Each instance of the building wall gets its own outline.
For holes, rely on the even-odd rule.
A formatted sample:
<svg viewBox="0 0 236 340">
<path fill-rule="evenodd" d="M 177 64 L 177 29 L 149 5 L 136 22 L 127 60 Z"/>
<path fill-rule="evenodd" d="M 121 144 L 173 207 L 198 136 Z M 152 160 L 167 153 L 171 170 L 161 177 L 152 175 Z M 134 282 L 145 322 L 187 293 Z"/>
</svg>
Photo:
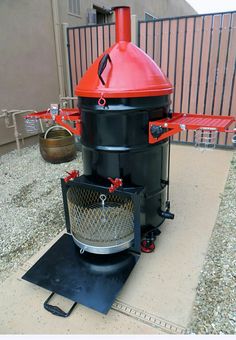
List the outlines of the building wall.
<svg viewBox="0 0 236 340">
<path fill-rule="evenodd" d="M 149 13 L 155 17 L 165 17 L 185 15 L 190 15 L 197 14 L 195 10 L 184 0 L 119 0 L 80 0 L 80 16 L 75 16 L 68 14 L 68 0 L 58 0 L 59 7 L 60 19 L 61 23 L 67 23 L 71 26 L 80 26 L 87 25 L 88 10 L 93 8 L 95 6 L 108 9 L 118 5 L 120 6 L 125 5 L 131 7 L 131 14 L 136 15 L 138 20 L 145 20 L 145 12 Z M 65 90 L 68 95 L 70 92 L 67 85 L 67 77 L 65 57 L 65 51 L 63 48 L 63 58 L 65 86 Z M 116 17 L 112 14 L 109 18 L 109 22 L 114 22 Z M 63 37 L 63 33 L 61 29 L 61 34 Z M 137 29 L 136 31 L 136 39 L 137 37 Z"/>
<path fill-rule="evenodd" d="M 147 12 L 156 17 L 165 17 L 174 16 L 189 15 L 196 14 L 196 11 L 184 0 L 124 0 L 80 0 L 81 17 L 73 17 L 72 15 L 68 15 L 68 1 L 64 0 L 59 0 L 59 4 L 62 22 L 68 22 L 71 26 L 82 25 L 87 25 L 87 17 L 88 9 L 92 9 L 94 5 L 100 7 L 111 8 L 118 5 L 126 5 L 131 7 L 131 13 L 137 15 L 138 20 L 145 20 L 144 13 Z M 111 21 L 114 21 L 114 15 L 111 16 Z"/>
<path fill-rule="evenodd" d="M 133 0 L 134 3 L 137 3 L 137 13 L 140 20 L 144 20 L 144 13 L 145 11 L 158 18 L 163 17 L 181 16 L 197 14 L 197 12 L 184 0 L 154 0 L 144 1 L 140 0 L 136 2 L 137 1 Z M 143 4 L 145 4 L 145 8 L 144 8 Z"/>
<path fill-rule="evenodd" d="M 30 109 L 41 110 L 47 108 L 50 102 L 58 101 L 59 92 L 55 48 L 52 15 L 51 0 L 0 0 L 0 58 L 1 62 L 0 67 L 0 110 L 5 109 Z M 14 140 L 13 129 L 5 129 L 4 119 L 0 119 L 0 145 Z M 24 133 L 23 119 L 21 119 L 20 127 L 20 131 Z"/>
<path fill-rule="evenodd" d="M 59 94 L 59 89 L 55 39 L 53 21 L 52 0 L 0 0 L 0 54 L 1 58 L 0 71 L 0 110 L 5 109 L 11 110 L 16 109 L 27 109 L 42 110 L 48 107 L 51 102 L 58 102 Z M 87 25 L 87 11 L 95 5 L 99 7 L 110 7 L 118 5 L 127 5 L 131 6 L 132 14 L 136 14 L 138 18 L 143 20 L 145 11 L 157 17 L 194 14 L 196 12 L 183 0 L 104 0 L 81 0 L 81 16 L 73 16 L 68 14 L 68 0 L 58 0 L 59 12 L 59 19 L 60 23 L 67 23 L 71 26 Z M 6 129 L 4 119 L 0 117 L 0 145 L 14 141 L 14 136 L 13 129 Z M 24 129 L 24 119 L 18 119 L 19 131 L 23 136 L 27 136 Z M 66 75 L 65 68 L 65 59 L 63 33 L 61 28 L 62 56 L 64 63 L 64 75 Z M 111 21 L 114 21 L 114 16 L 111 16 Z"/>
</svg>

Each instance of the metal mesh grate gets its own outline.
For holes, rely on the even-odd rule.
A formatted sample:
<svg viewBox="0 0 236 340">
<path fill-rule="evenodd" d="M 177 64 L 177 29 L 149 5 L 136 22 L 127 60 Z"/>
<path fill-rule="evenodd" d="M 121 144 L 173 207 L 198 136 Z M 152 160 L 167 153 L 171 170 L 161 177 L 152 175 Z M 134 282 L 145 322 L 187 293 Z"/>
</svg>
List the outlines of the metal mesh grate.
<svg viewBox="0 0 236 340">
<path fill-rule="evenodd" d="M 134 224 L 133 203 L 130 198 L 126 198 L 113 194 L 101 195 L 101 193 L 93 190 L 79 187 L 72 187 L 68 189 L 67 196 L 71 229 L 73 235 L 77 240 L 85 245 L 95 247 L 114 247 L 134 239 Z"/>
<path fill-rule="evenodd" d="M 24 122 L 25 124 L 25 129 L 27 133 L 29 133 L 34 134 L 39 132 L 39 123 L 38 119 L 37 119 L 33 117 L 31 118 L 25 118 Z"/>
<path fill-rule="evenodd" d="M 199 148 L 201 150 L 211 150 L 215 148 L 217 140 L 218 132 L 215 128 L 201 128 L 197 130 L 196 129 L 195 140 L 195 146 Z"/>
</svg>

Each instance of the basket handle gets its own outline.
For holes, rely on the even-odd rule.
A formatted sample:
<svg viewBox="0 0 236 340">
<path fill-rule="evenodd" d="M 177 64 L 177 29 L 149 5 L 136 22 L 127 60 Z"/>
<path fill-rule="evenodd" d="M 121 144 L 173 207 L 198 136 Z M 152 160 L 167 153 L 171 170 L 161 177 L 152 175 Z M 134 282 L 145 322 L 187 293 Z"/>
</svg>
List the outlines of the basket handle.
<svg viewBox="0 0 236 340">
<path fill-rule="evenodd" d="M 44 137 L 44 139 L 46 139 L 49 131 L 50 131 L 56 127 L 58 127 L 58 125 L 55 125 L 51 127 L 45 132 Z M 61 126 L 59 127 L 65 130 L 72 136 L 73 134 L 70 130 L 63 126 Z"/>
</svg>

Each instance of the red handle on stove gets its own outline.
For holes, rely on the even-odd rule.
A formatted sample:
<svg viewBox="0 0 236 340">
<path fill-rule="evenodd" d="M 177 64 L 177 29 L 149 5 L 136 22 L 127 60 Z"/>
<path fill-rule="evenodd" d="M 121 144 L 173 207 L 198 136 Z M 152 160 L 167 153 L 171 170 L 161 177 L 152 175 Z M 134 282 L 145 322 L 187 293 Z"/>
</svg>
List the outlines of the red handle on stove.
<svg viewBox="0 0 236 340">
<path fill-rule="evenodd" d="M 113 179 L 110 177 L 108 177 L 108 179 L 111 183 L 111 185 L 108 190 L 109 190 L 110 193 L 112 193 L 117 189 L 123 185 L 123 183 L 122 179 L 118 178 Z"/>
</svg>

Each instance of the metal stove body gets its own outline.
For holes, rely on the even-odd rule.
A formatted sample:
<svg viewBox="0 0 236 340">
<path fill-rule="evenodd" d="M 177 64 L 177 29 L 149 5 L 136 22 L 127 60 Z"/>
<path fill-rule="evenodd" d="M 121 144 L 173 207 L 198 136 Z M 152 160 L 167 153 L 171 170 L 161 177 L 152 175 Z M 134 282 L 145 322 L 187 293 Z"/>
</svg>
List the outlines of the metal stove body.
<svg viewBox="0 0 236 340">
<path fill-rule="evenodd" d="M 94 195 L 93 191 L 82 191 L 78 188 L 70 189 L 67 194 L 68 210 L 72 234 L 76 244 L 86 251 L 101 254 L 114 253 L 131 247 L 134 240 L 132 217 L 134 213 L 132 204 L 128 201 L 122 202 L 116 195 L 117 189 L 113 192 L 109 192 L 111 184 L 111 179 L 120 181 L 120 189 L 125 191 L 135 187 L 143 189 L 140 199 L 140 222 L 142 231 L 148 231 L 161 225 L 164 220 L 163 214 L 169 206 L 167 200 L 167 187 L 169 183 L 168 172 L 169 144 L 168 139 L 154 145 L 148 144 L 148 125 L 151 119 L 163 118 L 168 115 L 169 103 L 168 96 L 157 97 L 112 99 L 107 100 L 109 107 L 105 109 L 99 106 L 96 99 L 80 99 L 81 118 L 83 125 L 81 136 L 84 175 L 91 183 L 95 183 L 96 187 L 106 188 L 104 207 L 102 210 L 102 202 L 99 194 Z M 96 240 L 86 239 L 85 234 L 90 234 L 101 239 Z M 105 212 L 108 223 L 101 223 Z M 83 202 L 85 208 L 81 208 L 79 202 Z"/>
<path fill-rule="evenodd" d="M 168 164 L 169 154 L 169 139 L 167 138 L 154 145 L 149 144 L 149 122 L 167 118 L 169 114 L 170 102 L 170 95 L 173 90 L 172 85 L 152 59 L 131 42 L 130 7 L 115 7 L 116 21 L 116 43 L 112 46 L 100 57 L 94 63 L 87 71 L 75 89 L 75 93 L 78 97 L 78 105 L 80 110 L 81 128 L 81 136 L 84 176 L 98 186 L 106 187 L 109 194 L 105 199 L 105 206 L 102 210 L 100 195 L 94 196 L 91 191 L 92 200 L 85 192 L 81 194 L 70 191 L 68 195 L 69 212 L 72 234 L 76 244 L 85 251 L 101 254 L 114 253 L 130 248 L 135 241 L 132 223 L 133 208 L 130 203 L 117 200 L 115 190 L 119 187 L 125 190 L 135 187 L 143 189 L 140 199 L 140 224 L 142 232 L 158 228 L 167 217 L 173 218 L 173 214 L 169 213 L 170 204 L 167 198 L 167 189 L 169 182 Z M 82 211 L 76 201 L 82 200 L 79 194 L 83 196 L 83 203 L 87 200 L 86 209 Z M 101 223 L 105 210 L 108 223 Z M 85 239 L 85 234 L 93 234 L 94 239 Z M 85 224 L 82 215 L 87 215 Z M 100 237 L 104 238 L 103 242 L 98 241 Z"/>
<path fill-rule="evenodd" d="M 130 7 L 116 7 L 115 11 L 116 17 L 116 43 L 97 59 L 84 75 L 75 90 L 79 100 L 79 118 L 72 112 L 67 116 L 76 122 L 73 132 L 80 132 L 81 138 L 84 173 L 81 177 L 76 170 L 61 181 L 67 232 L 22 278 L 104 313 L 108 311 L 116 296 L 122 287 L 140 256 L 141 235 L 154 231 L 161 225 L 166 217 L 172 218 L 167 200 L 169 144 L 168 137 L 155 145 L 149 144 L 149 122 L 167 118 L 169 113 L 170 100 L 169 96 L 173 90 L 171 84 L 153 60 L 131 42 Z M 45 308 L 64 317 L 63 312 L 52 306 L 46 301 Z M 62 116 L 59 125 L 65 125 L 66 118 Z M 48 113 L 44 113 L 45 119 Z"/>
<path fill-rule="evenodd" d="M 205 126 L 210 132 L 214 130 L 223 132 L 235 120 L 230 117 L 215 117 L 203 115 L 170 113 L 170 96 L 174 88 L 160 69 L 151 58 L 131 42 L 130 7 L 116 7 L 116 43 L 94 62 L 76 86 L 75 93 L 78 97 L 79 110 L 63 110 L 52 118 L 60 125 L 70 129 L 74 133 L 81 136 L 84 173 L 81 177 L 76 170 L 72 171 L 67 178 L 61 181 L 67 231 L 22 278 L 102 313 L 107 313 L 113 302 L 140 257 L 141 246 L 143 251 L 150 252 L 154 250 L 153 240 L 159 232 L 158 228 L 166 218 L 174 219 L 174 215 L 170 211 L 169 190 L 170 147 L 169 137 L 185 129 L 196 130 Z M 55 314 L 66 317 L 65 313 L 46 301 L 45 308 Z M 31 117 L 49 119 L 50 115 L 47 111 L 30 115 Z M 74 122 L 74 126 L 68 125 L 68 121 Z"/>
</svg>

